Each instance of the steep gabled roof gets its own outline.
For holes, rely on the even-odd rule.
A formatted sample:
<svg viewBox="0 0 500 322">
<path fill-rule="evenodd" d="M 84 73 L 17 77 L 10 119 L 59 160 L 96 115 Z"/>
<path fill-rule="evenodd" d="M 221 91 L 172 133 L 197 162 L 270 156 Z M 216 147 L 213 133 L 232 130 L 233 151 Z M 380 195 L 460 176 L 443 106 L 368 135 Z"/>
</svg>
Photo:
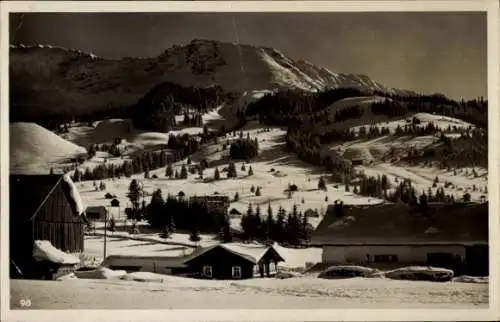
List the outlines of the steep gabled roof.
<svg viewBox="0 0 500 322">
<path fill-rule="evenodd" d="M 241 257 L 254 264 L 257 264 L 264 256 L 270 252 L 273 252 L 279 261 L 285 261 L 283 258 L 275 248 L 271 246 L 267 247 L 252 245 L 247 245 L 239 243 L 228 243 L 226 244 L 220 244 L 201 249 L 192 253 L 192 254 L 187 257 L 189 258 L 183 262 L 187 264 L 194 259 L 199 257 L 217 248 L 221 248 L 237 256 Z"/>
<path fill-rule="evenodd" d="M 430 243 L 488 243 L 488 203 L 477 204 L 471 203 L 439 204 L 429 204 L 429 216 L 424 216 L 405 204 L 383 204 L 372 206 L 344 206 L 342 217 L 336 217 L 334 207 L 329 207 L 327 213 L 312 235 L 311 244 L 316 245 L 342 245 L 365 244 L 407 244 Z"/>
<path fill-rule="evenodd" d="M 10 208 L 11 220 L 18 221 L 29 220 L 34 217 L 46 201 L 52 194 L 60 184 L 76 217 L 82 213 L 80 211 L 79 200 L 73 200 L 78 193 L 70 181 L 62 175 L 10 175 L 9 191 L 10 199 Z"/>
</svg>

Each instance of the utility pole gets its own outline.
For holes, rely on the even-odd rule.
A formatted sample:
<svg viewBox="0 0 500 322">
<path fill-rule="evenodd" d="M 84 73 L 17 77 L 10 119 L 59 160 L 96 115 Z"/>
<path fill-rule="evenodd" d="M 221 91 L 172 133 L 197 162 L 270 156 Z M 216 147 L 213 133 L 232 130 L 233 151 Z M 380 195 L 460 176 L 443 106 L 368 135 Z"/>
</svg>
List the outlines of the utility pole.
<svg viewBox="0 0 500 322">
<path fill-rule="evenodd" d="M 108 210 L 107 212 L 106 210 L 105 217 L 104 234 L 104 248 L 103 253 L 104 257 L 103 260 L 106 259 L 106 249 L 107 233 L 107 215 L 109 211 L 109 205 L 108 208 L 107 206 Z"/>
</svg>

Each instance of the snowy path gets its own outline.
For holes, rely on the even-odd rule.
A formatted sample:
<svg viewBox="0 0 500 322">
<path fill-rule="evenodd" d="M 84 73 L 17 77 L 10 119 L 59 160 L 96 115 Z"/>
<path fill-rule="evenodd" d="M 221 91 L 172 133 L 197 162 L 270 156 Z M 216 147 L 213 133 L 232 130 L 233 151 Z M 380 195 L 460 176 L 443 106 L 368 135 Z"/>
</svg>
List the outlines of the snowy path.
<svg viewBox="0 0 500 322">
<path fill-rule="evenodd" d="M 324 280 L 311 277 L 284 280 L 268 279 L 258 279 L 231 282 L 225 281 L 203 281 L 172 277 L 164 283 L 149 283 L 103 280 L 41 281 L 11 280 L 11 306 L 18 309 L 20 298 L 31 298 L 32 309 L 170 309 L 257 309 L 372 308 L 486 308 L 488 301 L 488 284 L 413 282 L 359 279 L 333 280 Z"/>
</svg>

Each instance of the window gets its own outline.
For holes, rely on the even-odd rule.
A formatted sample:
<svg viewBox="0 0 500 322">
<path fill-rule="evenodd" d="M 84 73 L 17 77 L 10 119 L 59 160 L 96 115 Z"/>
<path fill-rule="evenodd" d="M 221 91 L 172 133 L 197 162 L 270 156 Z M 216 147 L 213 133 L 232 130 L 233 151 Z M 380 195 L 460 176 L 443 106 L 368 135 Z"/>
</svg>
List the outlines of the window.
<svg viewBox="0 0 500 322">
<path fill-rule="evenodd" d="M 210 277 L 212 277 L 212 266 L 206 265 L 204 266 L 203 267 L 203 275 Z"/>
<path fill-rule="evenodd" d="M 232 274 L 233 278 L 241 278 L 241 266 L 233 266 L 232 269 Z"/>
<path fill-rule="evenodd" d="M 377 263 L 391 263 L 398 262 L 398 256 L 396 255 L 375 255 L 374 258 L 374 262 Z"/>
</svg>

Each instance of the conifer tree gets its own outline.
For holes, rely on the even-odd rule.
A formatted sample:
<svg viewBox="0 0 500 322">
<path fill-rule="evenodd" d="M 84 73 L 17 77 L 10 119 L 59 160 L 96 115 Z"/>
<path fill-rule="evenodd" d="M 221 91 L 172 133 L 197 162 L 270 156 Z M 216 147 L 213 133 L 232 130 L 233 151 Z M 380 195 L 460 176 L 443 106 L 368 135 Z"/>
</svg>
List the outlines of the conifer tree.
<svg viewBox="0 0 500 322">
<path fill-rule="evenodd" d="M 326 190 L 326 184 L 324 179 L 322 175 L 319 179 L 318 185 L 318 189 L 321 190 L 327 191 Z"/>
<path fill-rule="evenodd" d="M 188 175 L 187 169 L 185 165 L 182 165 L 181 169 L 180 178 L 183 179 L 187 179 Z"/>
<path fill-rule="evenodd" d="M 172 165 L 169 163 L 166 168 L 166 171 L 165 176 L 171 179 L 173 175 L 174 172 L 173 171 Z"/>
</svg>

